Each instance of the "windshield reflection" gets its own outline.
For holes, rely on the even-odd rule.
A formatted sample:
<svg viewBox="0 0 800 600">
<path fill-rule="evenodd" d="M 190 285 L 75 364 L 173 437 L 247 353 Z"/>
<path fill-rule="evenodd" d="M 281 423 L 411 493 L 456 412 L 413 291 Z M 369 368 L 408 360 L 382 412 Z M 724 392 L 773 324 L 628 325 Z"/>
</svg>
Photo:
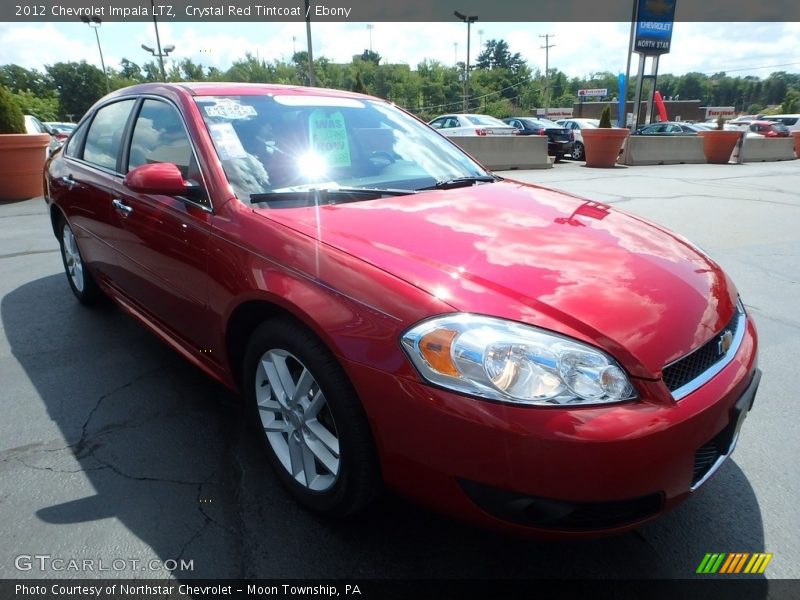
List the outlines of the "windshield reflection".
<svg viewBox="0 0 800 600">
<path fill-rule="evenodd" d="M 466 178 L 487 177 L 488 173 L 451 143 L 415 119 L 385 102 L 332 96 L 282 95 L 201 96 L 195 100 L 205 122 L 227 178 L 236 196 L 244 202 L 268 202 L 277 194 L 313 189 L 360 188 L 404 190 L 411 192 L 443 182 Z M 292 206 L 292 202 L 283 201 L 275 206 Z"/>
</svg>

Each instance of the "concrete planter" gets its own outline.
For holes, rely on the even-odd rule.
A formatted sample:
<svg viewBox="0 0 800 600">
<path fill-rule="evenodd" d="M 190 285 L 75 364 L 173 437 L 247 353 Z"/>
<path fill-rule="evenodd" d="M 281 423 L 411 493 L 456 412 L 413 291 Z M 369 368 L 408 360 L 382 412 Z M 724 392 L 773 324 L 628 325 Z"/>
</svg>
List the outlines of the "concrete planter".
<svg viewBox="0 0 800 600">
<path fill-rule="evenodd" d="M 460 147 L 488 169 L 497 170 L 530 169 L 543 169 L 552 168 L 553 161 L 548 157 L 547 150 L 548 140 L 546 136 L 454 136 L 447 139 Z"/>
<path fill-rule="evenodd" d="M 739 131 L 717 130 L 711 130 L 707 131 L 701 131 L 698 135 L 703 138 L 703 150 L 708 163 L 717 164 L 727 164 L 730 160 L 730 158 L 736 144 L 743 133 Z"/>
<path fill-rule="evenodd" d="M 624 142 L 630 133 L 627 128 L 599 128 L 595 129 L 581 129 L 582 136 L 583 136 L 587 167 L 606 168 L 610 168 L 615 166 L 621 149 Z"/>
<path fill-rule="evenodd" d="M 706 160 L 703 150 L 703 140 L 696 135 L 676 136 L 659 136 L 633 135 L 627 139 L 621 162 L 627 166 L 681 164 L 705 164 Z"/>
<path fill-rule="evenodd" d="M 794 141 L 791 137 L 777 138 L 757 138 L 754 137 L 745 139 L 742 147 L 742 162 L 766 162 L 790 160 L 795 160 Z"/>
<path fill-rule="evenodd" d="M 0 200 L 20 200 L 43 195 L 43 169 L 46 158 L 46 150 L 50 142 L 50 134 L 6 134 L 0 135 Z"/>
</svg>

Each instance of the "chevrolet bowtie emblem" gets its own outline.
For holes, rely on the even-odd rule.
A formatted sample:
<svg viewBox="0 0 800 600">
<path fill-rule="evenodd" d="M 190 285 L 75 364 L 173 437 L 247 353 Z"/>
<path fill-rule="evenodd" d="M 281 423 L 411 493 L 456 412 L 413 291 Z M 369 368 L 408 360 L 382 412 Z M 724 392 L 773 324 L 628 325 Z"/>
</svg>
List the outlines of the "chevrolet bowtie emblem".
<svg viewBox="0 0 800 600">
<path fill-rule="evenodd" d="M 733 342 L 733 333 L 729 330 L 725 330 L 720 336 L 718 343 L 718 355 L 725 355 L 730 348 Z"/>
</svg>

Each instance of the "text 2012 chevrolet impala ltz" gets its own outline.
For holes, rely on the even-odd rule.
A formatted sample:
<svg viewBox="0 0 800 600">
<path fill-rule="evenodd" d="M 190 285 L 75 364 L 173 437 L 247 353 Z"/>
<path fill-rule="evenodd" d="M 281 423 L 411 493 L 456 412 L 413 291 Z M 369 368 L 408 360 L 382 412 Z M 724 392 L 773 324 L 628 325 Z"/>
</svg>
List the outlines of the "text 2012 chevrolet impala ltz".
<svg viewBox="0 0 800 600">
<path fill-rule="evenodd" d="M 684 238 L 606 205 L 492 175 L 445 138 L 390 103 L 362 95 L 331 90 L 265 85 L 196 83 L 136 85 L 99 100 L 46 169 L 46 196 L 71 290 L 85 304 L 107 295 L 193 364 L 243 395 L 279 479 L 305 507 L 331 516 L 352 513 L 367 504 L 385 484 L 446 514 L 511 531 L 566 535 L 624 530 L 665 512 L 705 482 L 731 454 L 759 383 L 756 331 L 732 283 L 718 265 Z"/>
</svg>

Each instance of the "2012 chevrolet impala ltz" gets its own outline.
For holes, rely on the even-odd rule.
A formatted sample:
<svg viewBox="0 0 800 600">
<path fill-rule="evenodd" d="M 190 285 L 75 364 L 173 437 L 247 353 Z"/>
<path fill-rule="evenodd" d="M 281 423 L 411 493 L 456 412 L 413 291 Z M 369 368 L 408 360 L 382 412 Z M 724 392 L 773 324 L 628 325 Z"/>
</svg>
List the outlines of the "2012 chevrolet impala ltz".
<svg viewBox="0 0 800 600">
<path fill-rule="evenodd" d="M 303 505 L 324 515 L 344 515 L 364 507 L 385 484 L 447 514 L 502 529 L 545 535 L 581 535 L 632 528 L 670 509 L 704 483 L 731 454 L 759 383 L 756 331 L 732 282 L 715 262 L 684 238 L 610 206 L 495 176 L 438 133 L 387 101 L 340 91 L 271 85 L 194 83 L 141 85 L 117 91 L 97 102 L 46 168 L 46 198 L 70 287 L 83 304 L 110 297 L 185 358 L 243 396 L 278 478 Z"/>
</svg>

